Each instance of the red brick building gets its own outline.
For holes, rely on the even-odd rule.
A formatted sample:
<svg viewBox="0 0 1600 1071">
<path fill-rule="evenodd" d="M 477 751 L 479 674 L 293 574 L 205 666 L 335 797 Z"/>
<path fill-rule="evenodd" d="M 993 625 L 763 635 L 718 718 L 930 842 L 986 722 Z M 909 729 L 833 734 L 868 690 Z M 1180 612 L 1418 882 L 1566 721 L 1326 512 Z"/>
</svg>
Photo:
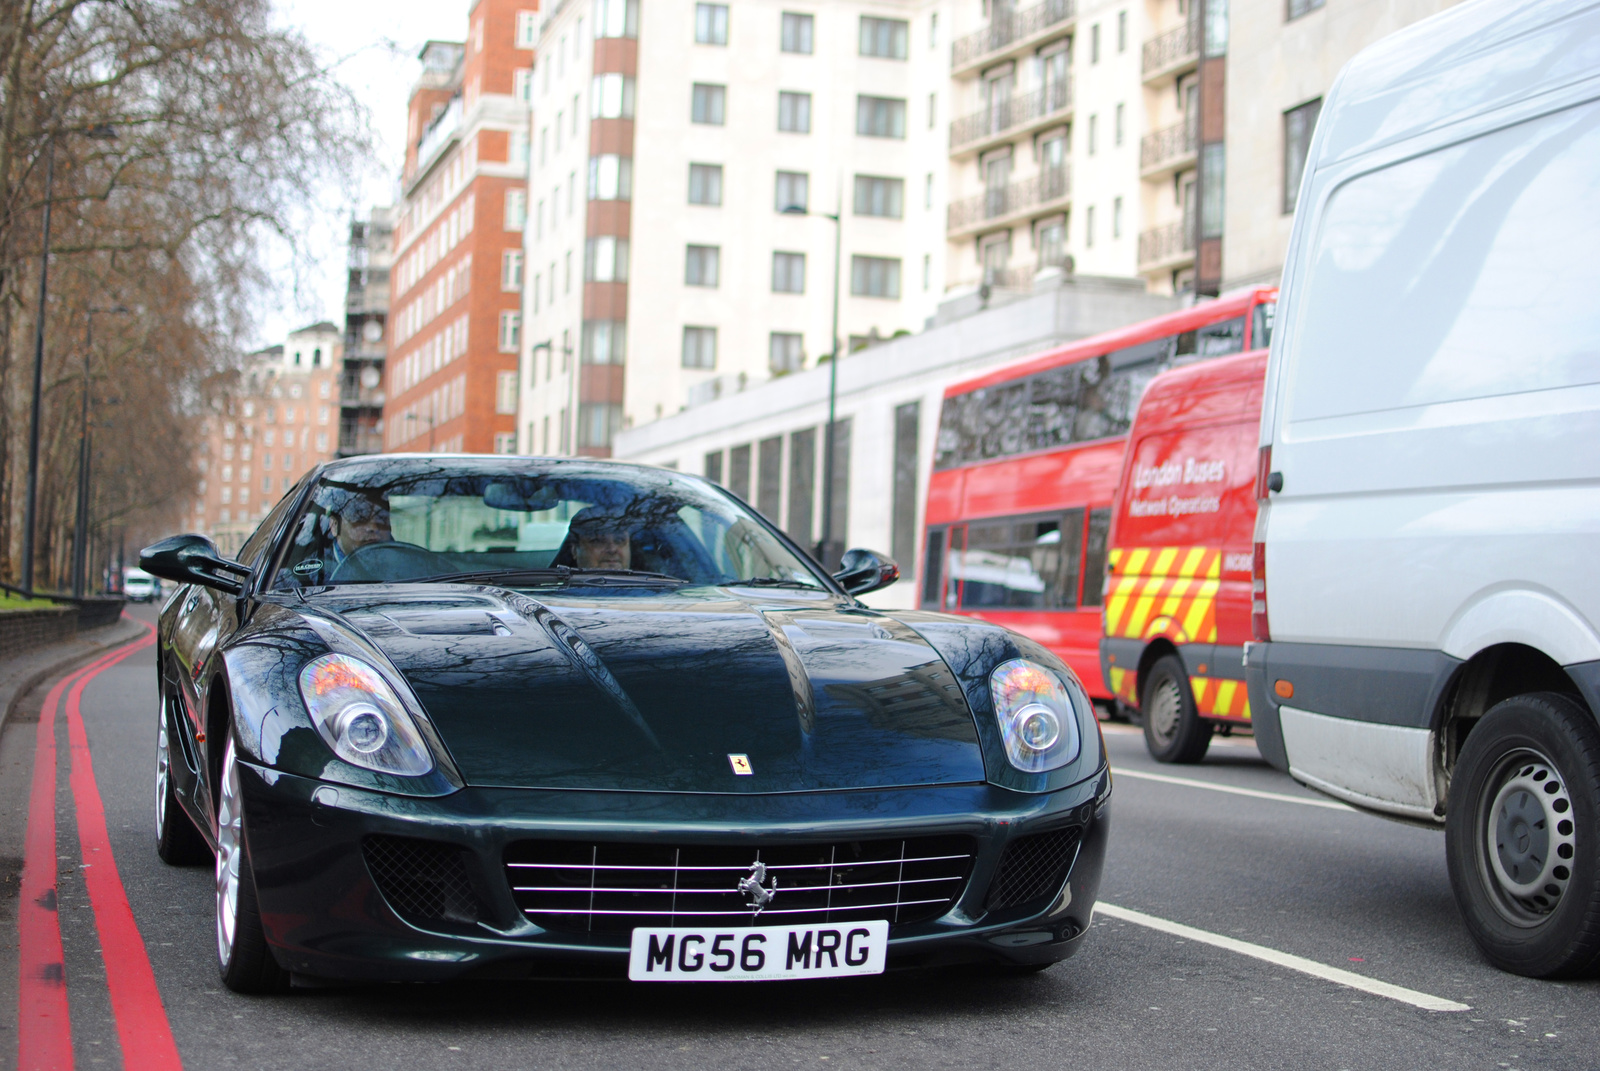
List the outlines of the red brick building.
<svg viewBox="0 0 1600 1071">
<path fill-rule="evenodd" d="M 394 234 L 383 433 L 385 451 L 514 452 L 523 267 L 522 234 L 527 214 L 528 122 L 538 7 L 536 0 L 475 0 L 469 11 L 466 42 L 428 42 L 420 56 L 424 70 L 410 97 L 406 156 Z"/>
</svg>

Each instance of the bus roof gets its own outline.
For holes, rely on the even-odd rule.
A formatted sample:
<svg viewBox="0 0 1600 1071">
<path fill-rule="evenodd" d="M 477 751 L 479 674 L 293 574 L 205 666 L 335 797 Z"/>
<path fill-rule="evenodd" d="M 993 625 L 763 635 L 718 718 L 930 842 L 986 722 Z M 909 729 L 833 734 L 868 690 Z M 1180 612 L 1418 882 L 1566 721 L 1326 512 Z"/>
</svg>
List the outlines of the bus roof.
<svg viewBox="0 0 1600 1071">
<path fill-rule="evenodd" d="M 1052 368 L 1100 356 L 1118 349 L 1196 328 L 1233 315 L 1243 315 L 1251 306 L 1276 297 L 1277 287 L 1257 286 L 1239 290 L 1191 307 L 1067 344 L 1045 352 L 1025 357 L 977 376 L 949 385 L 943 394 L 946 398 L 1033 375 Z"/>
</svg>

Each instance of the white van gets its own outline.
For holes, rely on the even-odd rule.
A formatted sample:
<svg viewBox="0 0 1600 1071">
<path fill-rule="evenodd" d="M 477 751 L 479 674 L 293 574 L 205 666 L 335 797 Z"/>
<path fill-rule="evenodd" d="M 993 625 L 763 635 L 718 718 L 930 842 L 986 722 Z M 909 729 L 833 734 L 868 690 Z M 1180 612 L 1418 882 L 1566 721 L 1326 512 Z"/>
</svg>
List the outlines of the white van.
<svg viewBox="0 0 1600 1071">
<path fill-rule="evenodd" d="M 1578 975 L 1600 963 L 1600 436 L 1600 4 L 1575 0 L 1474 0 L 1388 37 L 1351 60 L 1326 100 L 1310 153 L 1283 279 L 1263 410 L 1252 644 L 1244 654 L 1256 735 L 1265 756 L 1304 783 L 1363 808 L 1444 827 L 1451 883 L 1472 935 L 1494 965 L 1531 976 Z"/>
</svg>

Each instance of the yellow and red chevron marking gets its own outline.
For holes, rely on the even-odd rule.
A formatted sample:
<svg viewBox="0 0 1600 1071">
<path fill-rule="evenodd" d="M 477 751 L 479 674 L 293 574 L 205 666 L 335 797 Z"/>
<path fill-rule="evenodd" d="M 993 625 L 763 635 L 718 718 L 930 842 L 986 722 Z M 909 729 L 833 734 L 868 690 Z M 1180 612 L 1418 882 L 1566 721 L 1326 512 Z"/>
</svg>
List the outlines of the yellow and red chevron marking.
<svg viewBox="0 0 1600 1071">
<path fill-rule="evenodd" d="M 1220 583 L 1221 547 L 1113 547 L 1108 556 L 1111 567 L 1104 604 L 1104 634 L 1111 637 L 1147 640 L 1163 635 L 1177 642 L 1216 642 L 1215 599 Z"/>
<path fill-rule="evenodd" d="M 1138 689 L 1138 676 L 1135 670 L 1112 666 L 1110 670 L 1110 678 L 1109 682 L 1114 695 L 1130 705 L 1137 708 L 1139 702 Z"/>
<path fill-rule="evenodd" d="M 1203 716 L 1241 720 L 1250 720 L 1250 711 L 1245 681 L 1208 678 L 1191 678 L 1191 685 L 1194 695 L 1198 713 Z"/>
</svg>

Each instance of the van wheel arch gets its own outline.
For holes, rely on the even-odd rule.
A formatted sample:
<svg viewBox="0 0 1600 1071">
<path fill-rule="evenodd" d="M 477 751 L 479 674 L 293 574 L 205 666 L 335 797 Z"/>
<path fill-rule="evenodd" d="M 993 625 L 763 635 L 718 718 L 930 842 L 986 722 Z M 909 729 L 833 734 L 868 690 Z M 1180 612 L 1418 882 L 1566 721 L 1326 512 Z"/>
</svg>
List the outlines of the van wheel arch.
<svg viewBox="0 0 1600 1071">
<path fill-rule="evenodd" d="M 1154 665 L 1164 656 L 1171 655 L 1182 659 L 1177 647 L 1169 640 L 1163 637 L 1159 637 L 1146 644 L 1141 654 L 1136 675 L 1136 694 L 1142 699 L 1149 674 Z"/>
</svg>

